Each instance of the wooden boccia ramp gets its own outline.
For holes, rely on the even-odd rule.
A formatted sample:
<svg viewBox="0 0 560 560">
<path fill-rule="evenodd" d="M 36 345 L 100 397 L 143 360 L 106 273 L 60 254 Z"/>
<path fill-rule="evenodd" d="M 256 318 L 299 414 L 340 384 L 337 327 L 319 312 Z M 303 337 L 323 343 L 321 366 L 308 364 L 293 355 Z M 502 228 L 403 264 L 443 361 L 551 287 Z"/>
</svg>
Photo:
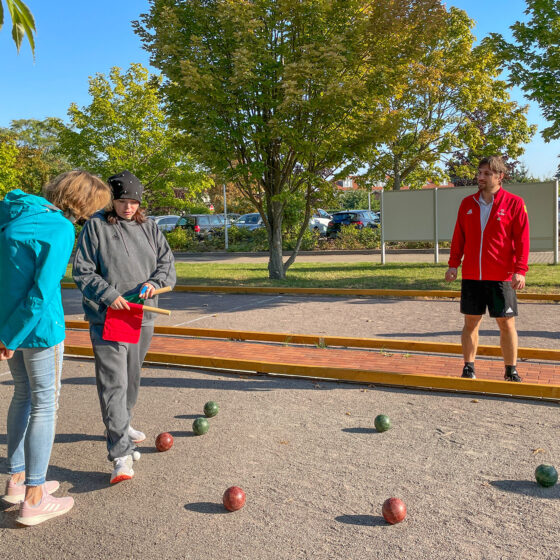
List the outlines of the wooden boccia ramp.
<svg viewBox="0 0 560 560">
<path fill-rule="evenodd" d="M 500 348 L 496 346 L 479 346 L 476 380 L 460 378 L 463 363 L 460 344 L 383 339 L 342 337 L 230 330 L 156 326 L 153 340 L 146 358 L 146 362 L 222 370 L 326 379 L 367 384 L 445 391 L 452 391 L 560 401 L 560 350 L 532 348 L 520 348 L 518 368 L 524 383 L 504 382 Z M 65 354 L 76 356 L 93 356 L 86 321 L 68 321 Z"/>
</svg>

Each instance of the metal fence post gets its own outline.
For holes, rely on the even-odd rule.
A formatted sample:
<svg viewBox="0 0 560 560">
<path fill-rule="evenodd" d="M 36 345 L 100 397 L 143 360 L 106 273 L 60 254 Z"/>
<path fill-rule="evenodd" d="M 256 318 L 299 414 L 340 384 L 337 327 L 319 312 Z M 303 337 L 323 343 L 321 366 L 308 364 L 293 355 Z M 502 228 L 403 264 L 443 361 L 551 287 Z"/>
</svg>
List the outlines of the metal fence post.
<svg viewBox="0 0 560 560">
<path fill-rule="evenodd" d="M 434 261 L 437 265 L 439 262 L 439 234 L 438 211 L 438 188 L 434 188 L 433 200 L 434 218 Z"/>
<path fill-rule="evenodd" d="M 554 260 L 554 264 L 558 266 L 559 254 L 559 247 L 558 243 L 559 229 L 559 222 L 558 224 L 559 216 L 558 207 L 559 193 L 559 189 L 558 180 L 556 180 L 555 185 L 555 199 L 553 209 L 554 207 L 554 216 L 553 235 L 554 237 L 553 242 Z"/>
<path fill-rule="evenodd" d="M 380 209 L 381 231 L 381 264 L 385 264 L 385 247 L 384 224 L 385 223 L 384 216 L 384 189 L 382 187 L 380 197 Z"/>
<path fill-rule="evenodd" d="M 228 238 L 228 230 L 227 209 L 226 187 L 226 185 L 227 184 L 223 183 L 223 191 L 224 213 L 224 218 L 225 246 L 225 250 L 228 250 L 229 241 Z"/>
</svg>

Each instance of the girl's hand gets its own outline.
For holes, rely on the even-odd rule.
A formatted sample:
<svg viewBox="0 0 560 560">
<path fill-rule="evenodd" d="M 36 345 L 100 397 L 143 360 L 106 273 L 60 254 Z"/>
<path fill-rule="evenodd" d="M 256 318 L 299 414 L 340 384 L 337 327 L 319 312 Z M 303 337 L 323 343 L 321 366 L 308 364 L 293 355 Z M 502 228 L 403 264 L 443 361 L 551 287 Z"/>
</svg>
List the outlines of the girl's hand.
<svg viewBox="0 0 560 560">
<path fill-rule="evenodd" d="M 139 297 L 143 299 L 149 299 L 153 297 L 155 289 L 154 286 L 148 283 L 144 283 L 142 286 L 141 291 L 140 289 Z"/>
<path fill-rule="evenodd" d="M 127 301 L 122 296 L 118 296 L 111 304 L 110 307 L 115 310 L 130 310 L 130 308 Z"/>
<path fill-rule="evenodd" d="M 5 360 L 12 358 L 14 354 L 14 350 L 10 350 L 6 348 L 4 344 L 0 342 L 0 361 Z"/>
</svg>

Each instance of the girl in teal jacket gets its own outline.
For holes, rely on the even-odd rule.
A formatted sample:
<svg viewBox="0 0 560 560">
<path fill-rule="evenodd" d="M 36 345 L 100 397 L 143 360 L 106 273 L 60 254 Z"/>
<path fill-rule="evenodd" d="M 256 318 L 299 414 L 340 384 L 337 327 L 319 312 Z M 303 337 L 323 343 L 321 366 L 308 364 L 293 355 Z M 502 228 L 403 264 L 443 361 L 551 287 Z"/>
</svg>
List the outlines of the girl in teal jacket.
<svg viewBox="0 0 560 560">
<path fill-rule="evenodd" d="M 0 292 L 8 295 L 0 308 L 0 360 L 7 359 L 14 382 L 14 394 L 8 411 L 7 430 L 9 479 L 2 500 L 12 504 L 21 502 L 20 513 L 17 521 L 25 525 L 34 525 L 69 511 L 73 505 L 73 498 L 54 498 L 50 494 L 58 489 L 59 482 L 45 480 L 54 438 L 56 411 L 58 407 L 65 327 L 61 297 L 60 282 L 65 273 L 74 242 L 74 221 L 88 216 L 110 202 L 110 189 L 101 180 L 84 171 L 72 171 L 59 176 L 45 188 L 45 198 L 15 190 L 8 193 L 0 203 Z"/>
</svg>

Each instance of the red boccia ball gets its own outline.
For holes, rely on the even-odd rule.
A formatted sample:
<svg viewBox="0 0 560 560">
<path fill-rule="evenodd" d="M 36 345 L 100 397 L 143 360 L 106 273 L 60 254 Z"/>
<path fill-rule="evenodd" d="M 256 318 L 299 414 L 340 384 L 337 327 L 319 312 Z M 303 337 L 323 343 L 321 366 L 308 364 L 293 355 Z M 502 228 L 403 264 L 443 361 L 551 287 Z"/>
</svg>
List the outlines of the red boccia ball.
<svg viewBox="0 0 560 560">
<path fill-rule="evenodd" d="M 383 503 L 382 510 L 382 514 L 385 520 L 390 524 L 394 524 L 402 522 L 406 518 L 407 511 L 405 503 L 401 500 L 397 498 L 389 498 Z"/>
<path fill-rule="evenodd" d="M 158 451 L 163 452 L 168 450 L 172 447 L 173 443 L 173 436 L 167 432 L 163 432 L 158 435 L 155 442 L 155 445 Z"/>
<path fill-rule="evenodd" d="M 245 505 L 246 497 L 245 492 L 240 487 L 236 486 L 232 486 L 226 490 L 223 496 L 223 503 L 225 508 L 230 511 L 236 511 L 240 509 Z"/>
</svg>

